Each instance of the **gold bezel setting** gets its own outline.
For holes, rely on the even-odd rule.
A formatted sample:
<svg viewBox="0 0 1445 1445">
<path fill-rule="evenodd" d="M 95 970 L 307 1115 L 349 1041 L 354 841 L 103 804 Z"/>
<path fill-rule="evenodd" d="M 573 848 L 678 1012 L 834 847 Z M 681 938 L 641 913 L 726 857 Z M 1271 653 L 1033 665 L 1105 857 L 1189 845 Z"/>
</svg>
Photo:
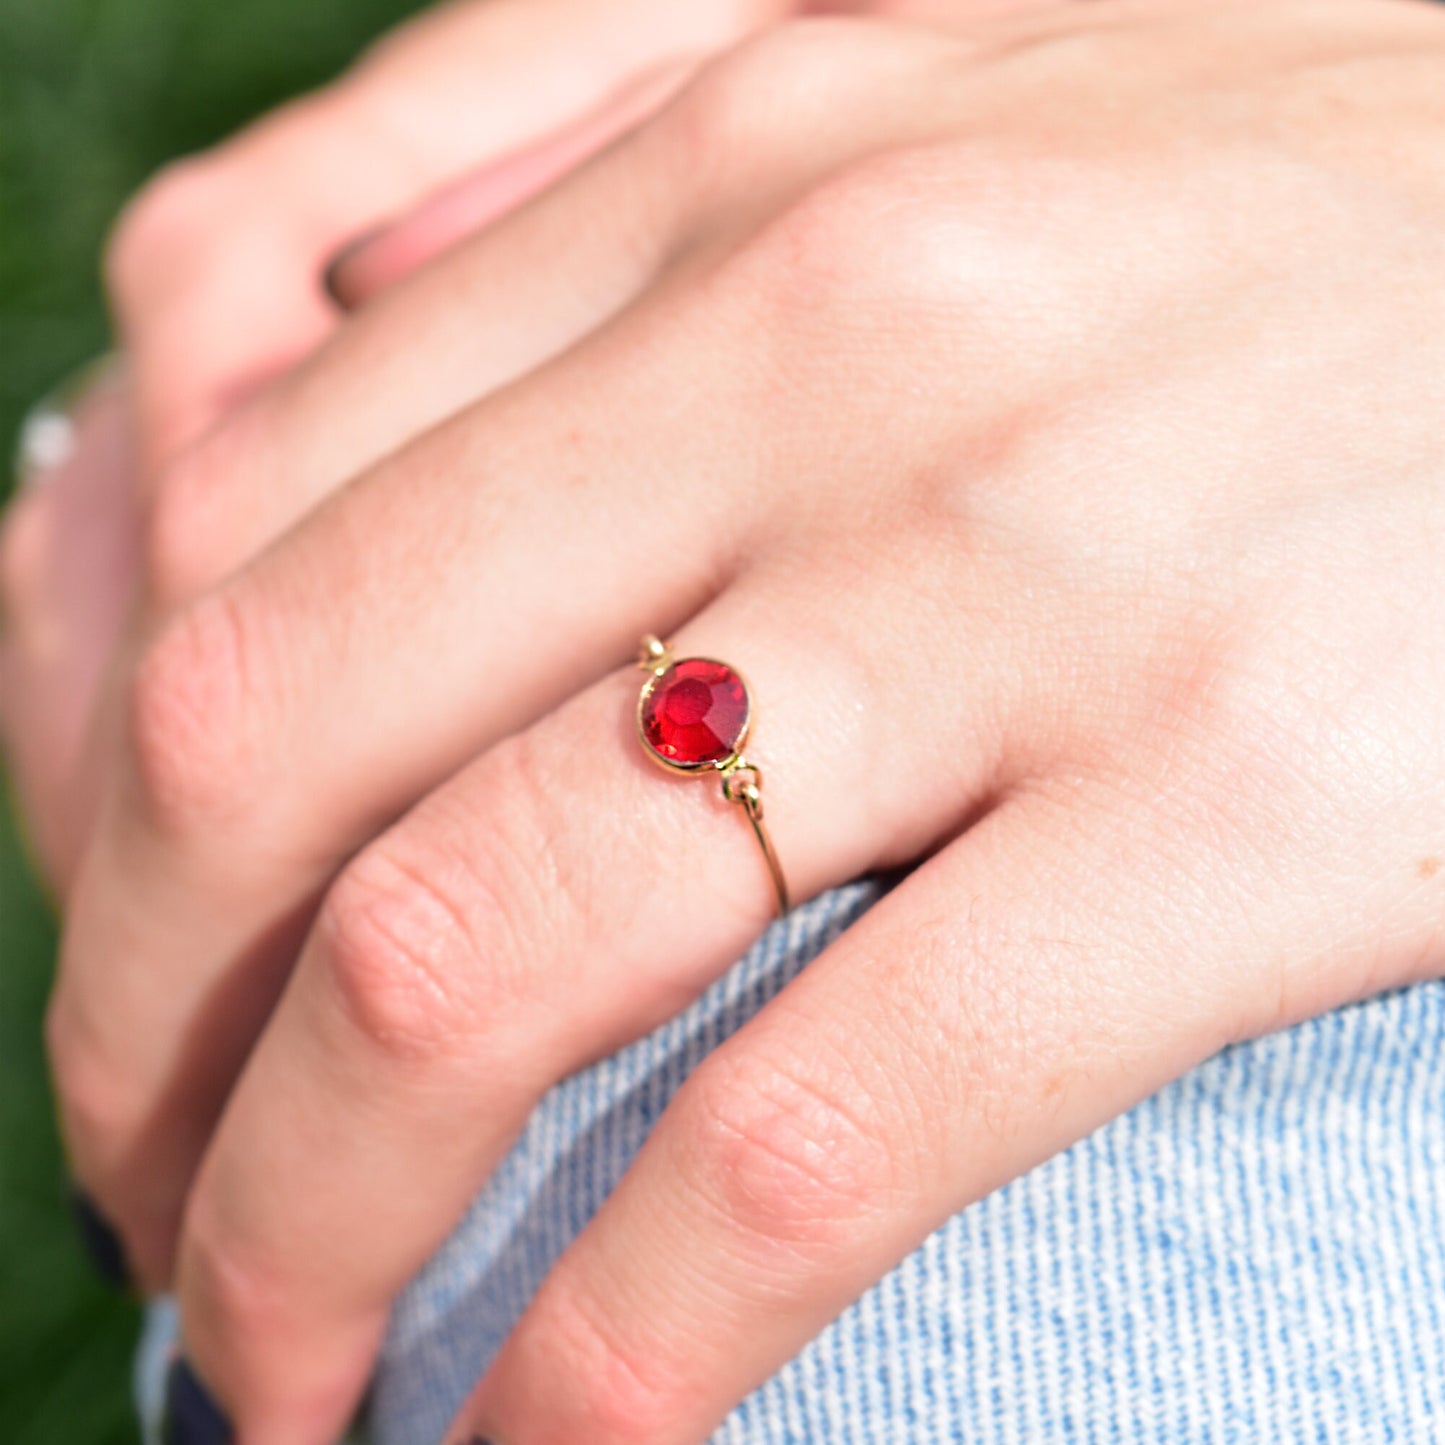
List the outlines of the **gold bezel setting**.
<svg viewBox="0 0 1445 1445">
<path fill-rule="evenodd" d="M 665 651 L 656 663 L 649 659 L 638 664 L 647 668 L 651 674 L 643 685 L 636 704 L 635 719 L 639 738 L 648 755 L 668 771 L 693 775 L 715 772 L 724 773 L 740 765 L 753 720 L 753 696 L 747 680 L 739 670 L 717 658 L 699 655 L 677 658 Z M 720 759 L 709 759 L 696 762 L 680 762 L 661 753 L 647 737 L 644 722 L 645 710 L 658 685 L 675 666 L 692 661 L 707 662 L 729 671 L 739 680 L 746 703 L 746 712 L 731 753 Z"/>
</svg>

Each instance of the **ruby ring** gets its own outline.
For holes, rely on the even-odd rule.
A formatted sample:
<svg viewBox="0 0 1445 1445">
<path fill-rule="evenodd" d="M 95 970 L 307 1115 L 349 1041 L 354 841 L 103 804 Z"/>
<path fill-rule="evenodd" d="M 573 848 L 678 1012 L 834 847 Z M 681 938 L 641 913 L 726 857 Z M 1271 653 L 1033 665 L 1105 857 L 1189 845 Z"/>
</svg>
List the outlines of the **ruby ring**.
<svg viewBox="0 0 1445 1445">
<path fill-rule="evenodd" d="M 637 732 L 647 754 L 670 771 L 691 775 L 721 774 L 723 799 L 743 807 L 768 866 L 781 917 L 790 910 L 786 881 L 764 824 L 761 795 L 762 773 L 741 753 L 752 721 L 752 701 L 746 684 L 738 671 L 715 659 L 699 657 L 674 659 L 668 647 L 652 634 L 643 639 L 638 665 L 650 674 L 642 688 L 637 707 Z"/>
</svg>

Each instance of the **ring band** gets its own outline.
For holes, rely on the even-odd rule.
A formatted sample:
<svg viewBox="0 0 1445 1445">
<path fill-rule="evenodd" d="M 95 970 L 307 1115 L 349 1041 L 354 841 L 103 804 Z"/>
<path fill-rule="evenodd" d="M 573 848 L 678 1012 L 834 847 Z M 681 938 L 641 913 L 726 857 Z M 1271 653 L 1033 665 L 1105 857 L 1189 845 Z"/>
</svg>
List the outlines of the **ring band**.
<svg viewBox="0 0 1445 1445">
<path fill-rule="evenodd" d="M 702 657 L 674 658 L 669 648 L 651 633 L 642 640 L 638 666 L 650 674 L 641 691 L 637 706 L 638 737 L 650 758 L 673 772 L 695 775 L 713 773 L 721 775 L 723 799 L 743 808 L 768 866 L 780 917 L 787 915 L 790 905 L 786 880 L 763 820 L 762 771 L 741 752 L 752 723 L 752 701 L 745 681 L 735 669 L 715 659 Z"/>
</svg>

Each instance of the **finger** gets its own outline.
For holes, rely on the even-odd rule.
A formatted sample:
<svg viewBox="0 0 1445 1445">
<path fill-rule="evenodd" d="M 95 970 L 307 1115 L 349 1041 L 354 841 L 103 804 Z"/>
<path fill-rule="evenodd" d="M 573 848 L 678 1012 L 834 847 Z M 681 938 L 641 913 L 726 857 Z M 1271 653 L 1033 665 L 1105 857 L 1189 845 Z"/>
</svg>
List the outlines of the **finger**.
<svg viewBox="0 0 1445 1445">
<path fill-rule="evenodd" d="M 337 313 L 321 287 L 326 266 L 339 249 L 491 157 L 497 160 L 596 109 L 614 88 L 672 54 L 702 53 L 728 43 L 758 21 L 765 5 L 732 0 L 663 7 L 641 0 L 603 6 L 572 0 L 492 0 L 439 7 L 390 35 L 341 81 L 281 109 L 211 152 L 171 165 L 126 209 L 109 249 L 108 272 L 119 325 L 136 368 L 147 471 L 205 431 L 236 397 L 288 368 L 331 332 Z"/>
<path fill-rule="evenodd" d="M 326 269 L 326 285 L 332 297 L 345 309 L 352 309 L 550 185 L 664 103 L 696 66 L 693 60 L 668 63 L 631 81 L 594 111 L 516 153 L 481 166 L 422 200 L 414 210 L 344 248 Z"/>
<path fill-rule="evenodd" d="M 150 588 L 155 611 L 170 612 L 238 567 L 349 478 L 481 396 L 524 375 L 605 324 L 661 276 L 707 263 L 707 238 L 719 217 L 732 229 L 759 222 L 778 191 L 824 175 L 858 149 L 876 143 L 880 126 L 896 125 L 898 80 L 920 43 L 913 32 L 891 35 L 851 67 L 847 116 L 838 117 L 837 100 L 848 71 L 836 64 L 838 32 L 822 25 L 781 47 L 779 32 L 709 68 L 659 113 L 524 206 L 372 300 L 315 358 L 266 391 L 167 471 L 155 499 L 150 527 Z M 762 91 L 789 117 L 783 137 L 743 152 L 738 99 Z M 811 63 L 793 75 L 777 61 L 809 52 Z M 653 81 L 676 89 L 684 75 L 676 70 Z"/>
<path fill-rule="evenodd" d="M 576 347 L 400 451 L 322 505 L 272 550 L 170 623 L 141 660 L 133 687 L 128 752 L 72 901 L 49 1032 L 75 1172 L 122 1230 L 142 1278 L 165 1279 L 185 1188 L 231 1081 L 273 1002 L 315 898 L 342 860 L 478 750 L 529 723 L 630 653 L 641 630 L 672 625 L 716 594 L 790 507 L 815 510 L 791 482 L 816 465 L 816 437 L 833 436 L 832 481 L 868 493 L 916 446 L 921 416 L 882 389 L 855 396 L 843 445 L 831 386 L 799 376 L 796 349 L 755 344 L 774 307 L 792 309 L 800 228 L 814 223 L 785 216 L 740 254 L 705 250 Z M 897 31 L 892 45 L 850 26 L 788 37 L 788 65 L 808 58 L 807 123 L 788 136 L 805 149 L 835 109 L 839 44 L 850 43 L 850 120 L 876 135 L 876 112 L 895 114 L 899 85 L 915 86 L 922 31 Z M 776 51 L 751 57 L 777 85 Z M 145 969 L 117 969 L 115 959 L 145 958 Z M 732 419 L 768 416 L 770 426 L 737 426 Z M 858 81 L 876 65 L 877 91 Z"/>
<path fill-rule="evenodd" d="M 373 300 L 313 358 L 263 393 L 168 470 L 154 500 L 149 528 L 149 599 L 156 612 L 169 613 L 243 565 L 346 481 L 453 414 L 564 351 L 626 306 L 657 275 L 697 206 L 696 191 L 668 128 L 645 129 L 625 145 L 604 153 L 501 221 Z"/>
<path fill-rule="evenodd" d="M 646 280 L 681 217 L 689 192 L 679 168 L 641 139 L 624 154 L 606 158 L 472 246 L 385 298 L 292 382 L 267 399 L 264 416 L 251 409 L 171 472 L 149 522 L 147 602 L 166 613 L 240 565 L 356 467 L 390 450 L 431 420 L 562 347 L 624 301 Z M 273 919 L 238 947 L 256 975 L 218 1009 L 213 1027 L 230 1035 L 233 1053 L 246 1045 L 245 1020 L 259 1022 L 275 993 L 275 958 L 295 930 Z M 187 1101 L 192 1127 L 150 1128 L 131 1116 L 153 1147 L 195 1161 L 217 1099 L 199 1088 Z M 252 907 L 281 915 L 302 906 L 305 893 L 319 885 L 332 861 L 311 857 L 272 864 L 291 870 L 298 886 L 273 900 L 252 893 Z M 326 550 L 324 588 L 344 591 L 351 543 L 338 535 Z M 212 1090 L 224 1088 L 226 1051 L 208 1046 L 191 1055 L 191 1066 L 213 1076 Z M 52 1014 L 57 1053 L 69 1054 L 64 986 Z M 123 841 L 107 855 L 123 873 L 147 853 Z M 308 548 L 308 557 L 282 569 L 294 580 L 321 564 L 320 553 Z M 169 1209 L 177 1209 L 181 1182 L 161 1171 L 152 1182 L 168 1177 Z M 392 484 L 394 506 L 417 486 L 397 475 Z M 535 546 L 552 530 L 538 498 Z M 215 980 L 201 972 L 191 999 L 201 998 Z M 450 470 L 458 461 L 438 448 L 432 464 Z M 592 244 L 581 250 L 574 242 L 580 227 L 592 229 Z M 546 450 L 552 428 L 539 421 L 536 441 Z M 458 472 L 453 492 L 469 491 L 476 483 Z M 357 837 L 339 845 L 338 858 L 366 833 L 360 824 Z M 155 1285 L 165 1278 L 160 1265 L 145 1276 Z M 242 883 L 227 863 L 228 889 Z M 88 1128 L 72 1120 L 72 1143 Z M 606 204 L 620 192 L 628 207 Z M 138 994 L 159 1002 L 139 980 Z M 138 957 L 149 946 L 137 937 Z M 236 429 L 248 445 L 237 448 Z"/>
<path fill-rule="evenodd" d="M 1286 932 L 1262 940 L 1257 910 L 1228 911 L 1198 883 L 1200 856 L 1117 800 L 1117 789 L 1066 787 L 1016 794 L 879 903 L 689 1077 L 616 1190 L 554 1268 L 445 1438 L 522 1444 L 585 1439 L 592 1445 L 699 1445 L 728 1413 L 953 1213 L 1098 1127 L 1230 1040 L 1264 1025 L 1260 981 L 1271 979 L 1273 946 L 1293 943 Z M 1210 825 L 1195 823 L 1195 846 Z"/>
<path fill-rule="evenodd" d="M 341 333 L 319 356 L 233 414 L 227 425 L 166 469 L 149 506 L 143 615 L 167 615 L 247 561 L 330 490 L 457 407 L 533 366 L 590 330 L 648 280 L 682 216 L 690 191 L 684 175 L 643 142 L 597 164 L 429 274 L 406 286 Z M 93 786 L 103 769 L 86 768 L 86 824 L 93 814 Z M 590 245 L 579 249 L 576 236 L 589 231 Z M 620 193 L 629 199 L 625 209 L 611 203 Z"/>
<path fill-rule="evenodd" d="M 631 736 L 641 672 L 610 676 L 520 736 L 491 750 L 364 852 L 332 890 L 291 986 L 231 1101 L 190 1200 L 179 1287 L 190 1359 L 245 1437 L 286 1445 L 329 1437 L 362 1388 L 391 1297 L 446 1235 L 546 1089 L 579 1066 L 655 1026 L 714 979 L 740 953 L 775 906 L 770 879 L 745 818 L 721 797 L 716 773 L 701 782 L 665 776 Z M 796 894 L 917 853 L 994 785 L 999 752 L 988 680 L 1000 671 L 983 641 L 968 665 L 972 696 L 952 731 L 901 749 L 886 774 L 862 766 L 878 744 L 857 725 L 856 699 L 889 674 L 901 714 L 930 695 L 923 673 L 897 670 L 894 638 L 835 607 L 824 621 L 815 590 L 776 576 L 743 583 L 685 628 L 678 652 L 735 658 L 747 674 L 760 714 L 746 754 L 763 768 L 767 816 Z M 798 687 L 798 659 L 776 629 L 784 616 L 809 639 L 806 687 Z"/>
<path fill-rule="evenodd" d="M 45 469 L 9 508 L 0 538 L 0 579 L 4 617 L 0 641 L 0 722 L 13 783 L 44 877 L 59 897 L 67 892 L 93 812 L 93 790 L 83 778 L 80 757 L 105 670 L 139 571 L 139 523 L 134 504 L 134 449 L 130 389 L 124 374 L 110 369 L 98 375 L 63 409 L 37 413 L 34 464 Z"/>
<path fill-rule="evenodd" d="M 503 394 L 395 457 L 228 586 L 204 599 L 153 644 L 134 686 L 127 770 L 115 781 L 72 899 L 50 1020 L 50 1044 L 76 1172 L 126 1236 L 141 1279 L 164 1281 L 185 1186 L 233 1076 L 275 997 L 297 926 L 338 861 L 475 751 L 529 721 L 628 652 L 653 616 L 671 620 L 697 607 L 733 565 L 743 515 L 673 483 L 709 475 L 701 402 L 657 411 L 645 426 L 646 398 L 667 394 L 669 373 L 636 356 L 624 372 L 572 354 L 538 384 Z M 115 969 L 116 958 L 145 958 L 145 968 Z"/>
</svg>

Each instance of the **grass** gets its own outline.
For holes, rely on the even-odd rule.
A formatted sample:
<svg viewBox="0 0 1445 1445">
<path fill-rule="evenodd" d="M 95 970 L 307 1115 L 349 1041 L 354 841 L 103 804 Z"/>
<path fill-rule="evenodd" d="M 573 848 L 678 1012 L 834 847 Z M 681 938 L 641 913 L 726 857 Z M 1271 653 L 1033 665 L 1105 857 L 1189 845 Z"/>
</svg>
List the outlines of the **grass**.
<svg viewBox="0 0 1445 1445">
<path fill-rule="evenodd" d="M 95 263 L 110 219 L 124 198 L 165 158 L 207 144 L 281 98 L 332 75 L 365 41 L 413 7 L 401 0 L 0 0 L 0 455 L 10 455 L 23 409 L 57 377 L 106 345 L 107 328 Z M 129 1362 L 139 1311 L 95 1282 L 78 1253 L 63 1202 L 63 1171 L 45 1079 L 39 1031 L 55 946 L 55 925 L 25 870 L 12 824 L 0 807 L 0 1441 L 7 1445 L 135 1445 L 129 1398 Z"/>
</svg>

